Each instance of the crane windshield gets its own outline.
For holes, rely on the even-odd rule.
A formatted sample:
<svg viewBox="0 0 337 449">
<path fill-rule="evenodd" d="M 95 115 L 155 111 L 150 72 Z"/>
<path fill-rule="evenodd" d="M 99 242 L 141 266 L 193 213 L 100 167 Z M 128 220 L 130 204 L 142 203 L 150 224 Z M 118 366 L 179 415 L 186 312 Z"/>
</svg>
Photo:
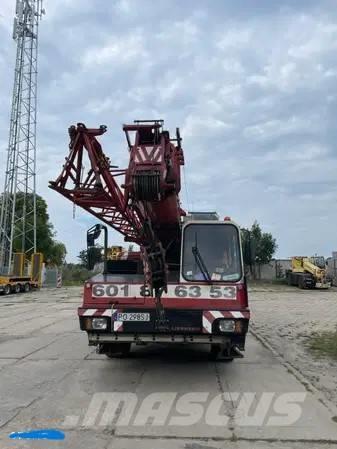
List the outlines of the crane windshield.
<svg viewBox="0 0 337 449">
<path fill-rule="evenodd" d="M 182 269 L 182 273 L 184 278 L 189 281 L 202 281 L 206 282 L 223 281 L 237 281 L 241 279 L 242 275 L 241 252 L 238 228 L 233 225 L 225 223 L 223 224 L 200 223 L 198 224 L 190 224 L 185 227 L 184 234 L 184 239 Z"/>
</svg>

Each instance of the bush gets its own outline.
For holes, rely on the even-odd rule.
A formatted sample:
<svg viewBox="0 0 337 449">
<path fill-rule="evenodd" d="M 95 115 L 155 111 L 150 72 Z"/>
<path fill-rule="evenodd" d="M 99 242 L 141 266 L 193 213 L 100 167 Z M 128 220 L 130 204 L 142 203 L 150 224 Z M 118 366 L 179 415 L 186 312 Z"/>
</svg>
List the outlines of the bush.
<svg viewBox="0 0 337 449">
<path fill-rule="evenodd" d="M 78 285 L 82 285 L 84 282 L 95 274 L 97 274 L 93 272 L 88 270 L 82 266 L 78 264 L 65 264 L 63 267 L 62 277 L 63 281 L 63 285 L 67 286 Z"/>
</svg>

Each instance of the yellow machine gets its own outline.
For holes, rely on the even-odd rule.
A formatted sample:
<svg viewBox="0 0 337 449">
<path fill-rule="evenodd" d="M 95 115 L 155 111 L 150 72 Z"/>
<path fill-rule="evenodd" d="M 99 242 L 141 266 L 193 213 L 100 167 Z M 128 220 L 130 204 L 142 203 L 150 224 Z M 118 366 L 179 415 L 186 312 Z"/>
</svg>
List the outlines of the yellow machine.
<svg viewBox="0 0 337 449">
<path fill-rule="evenodd" d="M 42 271 L 43 257 L 42 253 L 34 253 L 31 257 L 29 274 L 26 276 L 24 275 L 25 259 L 25 253 L 13 253 L 13 270 L 12 275 L 0 276 L 0 293 L 7 295 L 11 293 L 29 292 L 32 289 L 41 287 L 42 277 Z"/>
<path fill-rule="evenodd" d="M 293 256 L 292 259 L 292 265 L 291 270 L 287 271 L 287 276 L 288 284 L 297 286 L 301 288 L 311 288 L 326 289 L 331 287 L 331 282 L 327 280 L 326 269 L 321 266 L 318 266 L 315 262 L 315 258 L 312 258 L 300 256 Z"/>
<path fill-rule="evenodd" d="M 110 260 L 117 260 L 121 259 L 124 251 L 122 246 L 111 246 L 108 250 L 107 258 Z"/>
</svg>

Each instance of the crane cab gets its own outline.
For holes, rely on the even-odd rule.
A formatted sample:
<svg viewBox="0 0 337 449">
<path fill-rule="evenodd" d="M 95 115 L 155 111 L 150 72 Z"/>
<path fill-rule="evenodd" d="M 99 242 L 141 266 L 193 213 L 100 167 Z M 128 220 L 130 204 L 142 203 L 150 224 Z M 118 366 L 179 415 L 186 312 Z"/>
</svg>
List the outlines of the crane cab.
<svg viewBox="0 0 337 449">
<path fill-rule="evenodd" d="M 228 283 L 237 283 L 243 280 L 244 275 L 242 254 L 239 227 L 227 217 L 224 221 L 220 221 L 218 216 L 215 212 L 203 213 L 189 213 L 184 220 L 182 232 L 182 241 L 180 283 L 203 283 L 207 284 Z"/>
</svg>

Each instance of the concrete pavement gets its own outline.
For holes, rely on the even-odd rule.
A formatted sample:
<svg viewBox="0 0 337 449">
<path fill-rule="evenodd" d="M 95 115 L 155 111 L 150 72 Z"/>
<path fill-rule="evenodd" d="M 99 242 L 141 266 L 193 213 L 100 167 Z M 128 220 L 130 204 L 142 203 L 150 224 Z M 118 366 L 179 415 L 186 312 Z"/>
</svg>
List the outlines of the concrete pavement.
<svg viewBox="0 0 337 449">
<path fill-rule="evenodd" d="M 337 447 L 337 424 L 334 420 L 334 404 L 323 405 L 315 391 L 303 380 L 290 371 L 280 358 L 250 334 L 245 358 L 231 363 L 209 361 L 206 348 L 151 346 L 134 348 L 130 357 L 125 359 L 108 359 L 87 346 L 86 335 L 78 330 L 76 308 L 80 301 L 80 289 L 68 288 L 0 298 L 0 448 L 79 448 L 83 446 L 93 448 L 157 448 L 211 449 L 224 448 L 324 448 Z M 27 441 L 9 440 L 8 435 L 12 432 L 37 428 L 57 428 L 65 432 L 65 441 Z M 115 412 L 109 421 L 107 410 Z"/>
</svg>

